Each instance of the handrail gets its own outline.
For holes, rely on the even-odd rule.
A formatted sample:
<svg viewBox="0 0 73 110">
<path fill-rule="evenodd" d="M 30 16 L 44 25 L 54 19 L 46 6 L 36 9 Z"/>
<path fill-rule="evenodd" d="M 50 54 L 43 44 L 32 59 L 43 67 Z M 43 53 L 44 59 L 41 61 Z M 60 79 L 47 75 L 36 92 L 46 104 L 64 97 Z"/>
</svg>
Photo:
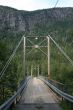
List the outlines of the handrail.
<svg viewBox="0 0 73 110">
<path fill-rule="evenodd" d="M 73 103 L 73 96 L 70 95 L 64 92 L 53 85 L 51 84 L 43 78 L 39 77 L 38 78 L 44 82 L 46 84 L 53 90 L 58 94 L 64 98 L 65 99 Z"/>
<path fill-rule="evenodd" d="M 24 88 L 31 77 L 28 77 L 25 81 L 25 82 L 18 90 L 12 97 L 0 106 L 0 110 L 7 110 L 15 100 Z"/>
<path fill-rule="evenodd" d="M 61 85 L 66 85 L 53 79 L 49 78 L 48 80 L 49 80 Z M 44 77 L 47 78 L 49 77 Z"/>
</svg>

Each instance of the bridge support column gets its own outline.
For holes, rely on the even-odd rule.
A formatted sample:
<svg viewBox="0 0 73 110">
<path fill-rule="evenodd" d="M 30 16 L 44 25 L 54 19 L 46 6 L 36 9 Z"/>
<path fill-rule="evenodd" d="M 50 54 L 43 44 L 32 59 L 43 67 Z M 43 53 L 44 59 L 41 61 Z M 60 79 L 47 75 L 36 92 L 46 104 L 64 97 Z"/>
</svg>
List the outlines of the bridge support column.
<svg viewBox="0 0 73 110">
<path fill-rule="evenodd" d="M 39 75 L 39 64 L 38 66 L 38 77 Z"/>
<path fill-rule="evenodd" d="M 31 78 L 33 74 L 33 66 L 31 64 Z"/>
<path fill-rule="evenodd" d="M 24 53 L 24 57 L 23 55 L 24 59 L 23 62 L 24 74 L 24 78 L 25 76 L 25 53 L 26 41 L 26 37 L 24 37 L 23 44 L 24 42 L 24 47 L 23 45 L 24 51 L 23 49 Z"/>
<path fill-rule="evenodd" d="M 49 36 L 47 37 L 48 41 L 48 76 L 50 79 L 50 40 Z"/>
</svg>

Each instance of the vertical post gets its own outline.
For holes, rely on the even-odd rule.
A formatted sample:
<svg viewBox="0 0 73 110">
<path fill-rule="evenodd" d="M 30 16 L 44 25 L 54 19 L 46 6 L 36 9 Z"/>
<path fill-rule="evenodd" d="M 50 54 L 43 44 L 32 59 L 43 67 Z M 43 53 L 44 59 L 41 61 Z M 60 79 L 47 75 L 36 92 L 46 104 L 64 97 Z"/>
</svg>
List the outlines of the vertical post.
<svg viewBox="0 0 73 110">
<path fill-rule="evenodd" d="M 27 77 L 29 75 L 28 72 L 28 65 L 27 68 Z"/>
<path fill-rule="evenodd" d="M 38 78 L 39 76 L 39 64 L 38 66 Z"/>
<path fill-rule="evenodd" d="M 32 78 L 33 70 L 33 66 L 31 64 L 31 76 Z"/>
<path fill-rule="evenodd" d="M 50 39 L 51 38 L 47 37 L 48 41 L 48 76 L 50 79 Z"/>
<path fill-rule="evenodd" d="M 24 74 L 24 78 L 25 76 L 25 50 L 26 42 L 26 38 L 24 36 L 23 43 L 23 47 L 24 51 L 23 49 L 24 53 L 24 57 L 23 55 L 24 59 L 23 62 Z"/>
</svg>

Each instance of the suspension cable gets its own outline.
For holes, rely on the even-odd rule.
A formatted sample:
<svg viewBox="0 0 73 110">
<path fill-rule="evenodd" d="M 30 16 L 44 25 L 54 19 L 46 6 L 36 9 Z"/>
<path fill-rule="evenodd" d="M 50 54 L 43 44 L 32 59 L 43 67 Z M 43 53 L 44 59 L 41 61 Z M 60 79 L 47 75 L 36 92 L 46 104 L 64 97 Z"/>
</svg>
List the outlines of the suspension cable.
<svg viewBox="0 0 73 110">
<path fill-rule="evenodd" d="M 57 5 L 59 1 L 60 0 L 57 0 L 53 8 L 55 8 Z"/>
<path fill-rule="evenodd" d="M 49 34 L 48 36 L 53 42 L 61 52 L 72 65 L 73 65 L 73 61 L 72 60 L 64 51 L 56 42 Z"/>
<path fill-rule="evenodd" d="M 18 44 L 9 58 L 5 65 L 0 73 L 0 79 L 1 79 L 5 72 L 11 62 L 13 58 L 16 53 L 16 52 L 18 49 L 24 37 L 24 35 L 20 40 Z"/>
</svg>

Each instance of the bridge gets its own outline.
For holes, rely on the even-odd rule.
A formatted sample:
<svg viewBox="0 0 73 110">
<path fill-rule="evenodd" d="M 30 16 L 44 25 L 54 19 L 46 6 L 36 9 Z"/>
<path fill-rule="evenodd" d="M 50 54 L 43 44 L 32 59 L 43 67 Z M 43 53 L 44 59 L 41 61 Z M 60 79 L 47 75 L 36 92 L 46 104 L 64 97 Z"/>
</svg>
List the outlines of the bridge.
<svg viewBox="0 0 73 110">
<path fill-rule="evenodd" d="M 1 72 L 0 73 L 0 81 L 4 76 L 6 71 L 14 57 L 21 44 L 23 43 L 23 55 L 24 53 L 23 62 L 23 67 L 24 77 L 21 84 L 19 86 L 16 92 L 6 100 L 0 106 L 0 110 L 5 110 L 9 109 L 18 110 L 40 110 L 38 109 L 45 110 L 49 110 L 47 109 L 54 110 L 61 110 L 61 107 L 59 106 L 59 102 L 64 99 L 69 101 L 69 102 L 73 103 L 73 97 L 72 95 L 67 93 L 63 88 L 63 84 L 59 82 L 55 81 L 51 79 L 50 61 L 50 42 L 51 40 L 54 44 L 65 57 L 70 63 L 73 67 L 73 62 L 70 58 L 58 44 L 49 34 L 47 37 L 40 37 L 40 40 L 39 37 L 22 36 L 20 40 L 10 57 L 4 66 Z M 33 56 L 31 56 L 31 52 L 32 54 L 34 50 L 37 50 L 41 52 L 46 58 L 47 64 L 47 68 L 45 68 L 47 72 L 47 76 L 44 76 L 43 73 L 42 69 L 40 75 L 40 64 L 38 63 L 36 64 L 33 62 L 29 64 L 29 60 L 28 58 L 29 56 L 33 58 Z M 34 57 L 37 58 L 36 53 L 35 51 Z M 47 45 L 44 44 L 45 40 L 47 43 Z M 47 48 L 44 50 L 40 49 L 42 48 Z M 38 43 L 35 42 L 38 40 Z M 27 62 L 26 60 L 27 58 Z M 30 60 L 32 60 L 31 58 Z M 40 60 L 39 61 L 40 63 Z"/>
</svg>

